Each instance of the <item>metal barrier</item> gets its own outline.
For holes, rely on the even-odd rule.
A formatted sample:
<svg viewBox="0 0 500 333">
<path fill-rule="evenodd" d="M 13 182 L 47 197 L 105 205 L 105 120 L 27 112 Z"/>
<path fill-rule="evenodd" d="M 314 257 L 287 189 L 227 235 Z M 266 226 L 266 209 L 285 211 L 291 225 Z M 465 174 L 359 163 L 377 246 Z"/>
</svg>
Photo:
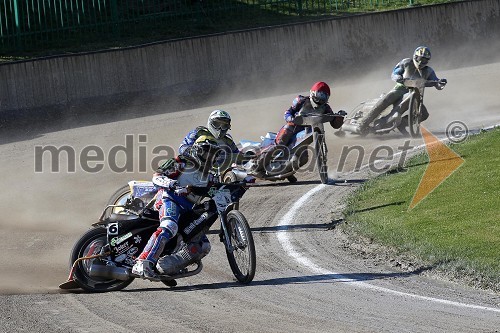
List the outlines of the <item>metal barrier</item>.
<svg viewBox="0 0 500 333">
<path fill-rule="evenodd" d="M 90 42 L 94 43 L 133 37 L 140 39 L 155 34 L 186 36 L 186 31 L 195 27 L 202 33 L 206 27 L 220 31 L 227 30 L 228 26 L 234 29 L 242 28 L 237 24 L 243 20 L 249 21 L 242 27 L 249 27 L 250 21 L 255 21 L 254 26 L 265 25 L 289 22 L 291 17 L 315 17 L 326 14 L 330 15 L 347 11 L 370 10 L 401 7 L 412 5 L 415 0 L 0 0 L 0 54 L 6 54 L 10 51 L 14 51 L 53 48 L 62 48 L 66 45 L 77 45 Z"/>
</svg>

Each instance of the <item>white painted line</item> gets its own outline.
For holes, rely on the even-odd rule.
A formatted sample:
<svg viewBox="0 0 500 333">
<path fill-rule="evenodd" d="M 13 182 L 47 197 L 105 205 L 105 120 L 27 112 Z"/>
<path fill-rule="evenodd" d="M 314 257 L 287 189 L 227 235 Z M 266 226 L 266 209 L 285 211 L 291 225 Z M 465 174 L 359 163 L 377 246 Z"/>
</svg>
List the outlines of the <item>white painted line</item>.
<svg viewBox="0 0 500 333">
<path fill-rule="evenodd" d="M 338 281 L 350 283 L 362 288 L 375 290 L 400 296 L 407 297 L 438 303 L 460 307 L 467 308 L 490 311 L 500 313 L 500 308 L 495 308 L 471 304 L 452 301 L 403 292 L 373 285 L 352 279 L 335 272 L 325 269 L 315 264 L 311 260 L 295 250 L 288 237 L 286 229 L 277 231 L 277 237 L 285 252 L 296 261 L 309 269 L 314 273 L 321 274 L 335 275 L 339 276 Z M 296 214 L 308 200 L 311 197 L 316 193 L 324 189 L 328 185 L 320 184 L 307 192 L 298 200 L 294 203 L 290 209 L 279 221 L 278 226 L 292 225 Z M 420 145 L 420 146 L 413 148 L 413 150 L 419 149 L 426 145 Z M 368 166 L 364 165 L 361 169 Z"/>
<path fill-rule="evenodd" d="M 398 291 L 369 284 L 369 283 L 359 281 L 343 276 L 340 274 L 323 268 L 313 263 L 311 260 L 295 250 L 288 237 L 288 234 L 286 230 L 281 230 L 277 232 L 277 237 L 280 243 L 289 256 L 290 256 L 296 261 L 309 269 L 313 272 L 319 274 L 335 275 L 339 276 L 338 281 L 350 283 L 363 288 L 370 289 L 393 294 L 401 296 L 413 298 L 460 307 L 497 312 L 500 313 L 500 308 L 495 308 L 477 305 L 458 302 L 408 293 Z M 328 185 L 320 184 L 303 195 L 299 200 L 294 203 L 289 211 L 279 221 L 278 226 L 282 226 L 291 225 L 297 212 L 311 196 L 325 188 Z"/>
</svg>

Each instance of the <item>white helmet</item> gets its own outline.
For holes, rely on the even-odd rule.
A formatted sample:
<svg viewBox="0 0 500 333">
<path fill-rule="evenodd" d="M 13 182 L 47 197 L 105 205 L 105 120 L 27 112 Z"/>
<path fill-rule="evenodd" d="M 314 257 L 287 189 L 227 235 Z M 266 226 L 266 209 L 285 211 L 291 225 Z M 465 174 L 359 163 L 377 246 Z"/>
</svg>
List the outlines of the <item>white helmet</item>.
<svg viewBox="0 0 500 333">
<path fill-rule="evenodd" d="M 220 139 L 224 137 L 229 129 L 231 128 L 231 119 L 229 115 L 226 111 L 220 110 L 214 110 L 210 115 L 208 119 L 207 127 L 211 133 L 216 139 Z"/>
</svg>

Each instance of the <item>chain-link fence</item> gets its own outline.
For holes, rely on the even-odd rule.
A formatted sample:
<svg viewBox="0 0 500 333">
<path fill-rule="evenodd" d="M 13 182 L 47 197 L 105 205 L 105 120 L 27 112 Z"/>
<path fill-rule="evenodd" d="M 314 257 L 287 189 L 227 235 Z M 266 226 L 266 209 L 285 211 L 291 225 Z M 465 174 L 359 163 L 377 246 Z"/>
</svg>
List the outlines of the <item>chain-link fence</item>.
<svg viewBox="0 0 500 333">
<path fill-rule="evenodd" d="M 324 15 L 337 15 L 354 12 L 406 7 L 414 4 L 415 0 L 0 0 L 0 54 L 6 54 L 13 51 L 27 51 L 39 49 L 61 48 L 89 43 L 124 40 L 124 38 L 142 40 L 155 36 L 162 38 L 182 37 L 204 33 L 292 22 L 313 18 Z M 424 2 L 433 2 L 429 0 L 420 0 Z"/>
</svg>

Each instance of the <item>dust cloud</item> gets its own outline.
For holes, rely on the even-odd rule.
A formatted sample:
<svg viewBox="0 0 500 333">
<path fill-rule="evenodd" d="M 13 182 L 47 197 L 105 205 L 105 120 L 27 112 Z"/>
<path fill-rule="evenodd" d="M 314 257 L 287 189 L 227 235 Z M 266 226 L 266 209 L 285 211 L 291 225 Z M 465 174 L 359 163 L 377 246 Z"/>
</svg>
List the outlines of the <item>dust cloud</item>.
<svg viewBox="0 0 500 333">
<path fill-rule="evenodd" d="M 99 146 L 107 155 L 112 147 L 124 144 L 125 134 L 147 135 L 147 142 L 142 144 L 147 150 L 147 162 L 154 157 L 153 148 L 162 145 L 170 145 L 175 150 L 188 131 L 198 125 L 204 125 L 209 114 L 213 109 L 220 108 L 229 112 L 233 119 L 231 133 L 236 141 L 243 139 L 257 140 L 268 131 L 277 131 L 283 124 L 283 114 L 297 94 L 307 94 L 310 87 L 315 81 L 324 80 L 332 87 L 331 106 L 334 111 L 341 109 L 349 111 L 362 101 L 376 97 L 392 88 L 390 73 L 400 58 L 387 58 L 361 72 L 354 70 L 348 75 L 325 71 L 321 76 L 303 74 L 299 80 L 292 74 L 275 81 L 259 82 L 258 78 L 251 78 L 220 90 L 200 102 L 198 106 L 135 100 L 121 109 L 119 120 L 113 118 L 108 122 L 67 123 L 65 127 L 55 130 L 48 128 L 35 134 L 27 133 L 15 140 L 5 139 L 0 146 L 2 156 L 0 206 L 3 213 L 0 219 L 0 267 L 0 293 L 37 292 L 53 292 L 58 284 L 65 281 L 68 273 L 68 259 L 71 248 L 81 234 L 97 220 L 110 195 L 131 179 L 150 179 L 152 169 L 139 171 L 135 154 L 132 172 L 115 173 L 106 167 L 99 173 L 85 173 L 78 164 L 75 172 L 67 172 L 67 159 L 61 158 L 61 171 L 34 173 L 34 147 L 51 145 L 57 147 L 65 145 L 73 147 L 77 156 L 87 145 Z M 471 128 L 500 123 L 500 100 L 497 94 L 500 87 L 500 62 L 492 62 L 491 52 L 483 55 L 476 48 L 473 58 L 465 63 L 463 53 L 453 59 L 454 52 L 448 52 L 445 57 L 435 51 L 431 64 L 439 77 L 447 78 L 449 83 L 444 91 L 426 90 L 425 101 L 431 115 L 425 126 L 434 132 L 442 132 L 450 121 L 462 120 Z M 328 134 L 330 147 L 362 142 L 347 138 L 339 139 Z M 139 144 L 136 140 L 132 150 L 137 153 Z M 410 57 L 413 50 L 407 50 Z"/>
</svg>

